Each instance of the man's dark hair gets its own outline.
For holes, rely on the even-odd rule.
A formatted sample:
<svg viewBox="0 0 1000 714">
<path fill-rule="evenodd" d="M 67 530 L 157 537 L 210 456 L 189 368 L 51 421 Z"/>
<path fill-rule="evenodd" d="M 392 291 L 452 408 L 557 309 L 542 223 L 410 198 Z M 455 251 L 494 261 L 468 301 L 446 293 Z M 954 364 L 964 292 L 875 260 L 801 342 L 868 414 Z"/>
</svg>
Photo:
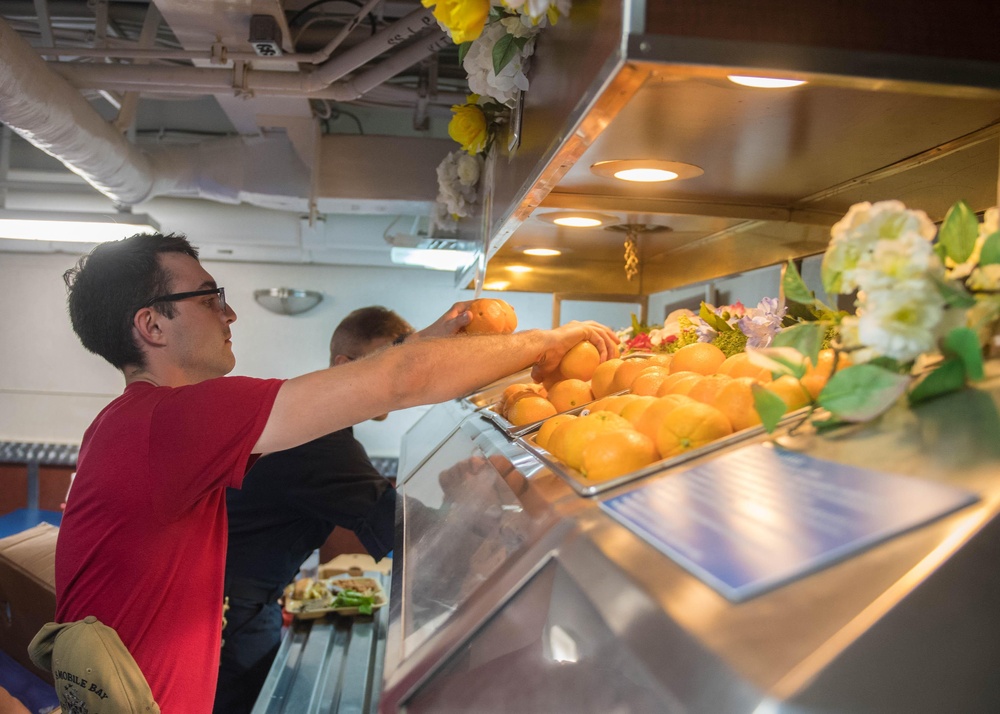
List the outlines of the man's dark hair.
<svg viewBox="0 0 1000 714">
<path fill-rule="evenodd" d="M 371 306 L 354 310 L 341 321 L 333 333 L 330 344 L 330 364 L 339 353 L 355 359 L 361 357 L 372 340 L 391 340 L 414 333 L 413 327 L 395 312 L 381 306 Z"/>
<path fill-rule="evenodd" d="M 198 253 L 182 234 L 163 234 L 135 234 L 127 239 L 101 244 L 79 260 L 75 267 L 66 271 L 63 277 L 68 289 L 68 307 L 72 326 L 86 349 L 104 358 L 119 370 L 128 365 L 145 366 L 145 358 L 132 334 L 132 321 L 135 314 L 147 301 L 169 291 L 170 275 L 159 263 L 159 254 L 174 252 L 185 254 L 197 259 Z M 170 319 L 175 315 L 175 306 L 169 302 L 154 304 L 153 308 Z"/>
</svg>

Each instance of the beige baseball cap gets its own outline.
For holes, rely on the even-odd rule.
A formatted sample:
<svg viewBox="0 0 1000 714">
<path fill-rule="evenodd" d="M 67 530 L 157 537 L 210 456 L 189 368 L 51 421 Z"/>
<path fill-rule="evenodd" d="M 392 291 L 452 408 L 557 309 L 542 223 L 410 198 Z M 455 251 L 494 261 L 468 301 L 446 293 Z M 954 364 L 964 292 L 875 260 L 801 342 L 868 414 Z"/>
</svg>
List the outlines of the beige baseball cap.
<svg viewBox="0 0 1000 714">
<path fill-rule="evenodd" d="M 153 697 L 147 681 L 115 630 L 102 624 L 96 617 L 90 616 L 72 623 L 46 623 L 29 644 L 28 653 L 33 662 L 42 669 L 51 671 L 55 681 L 55 689 L 64 714 L 159 714 L 160 710 Z"/>
</svg>

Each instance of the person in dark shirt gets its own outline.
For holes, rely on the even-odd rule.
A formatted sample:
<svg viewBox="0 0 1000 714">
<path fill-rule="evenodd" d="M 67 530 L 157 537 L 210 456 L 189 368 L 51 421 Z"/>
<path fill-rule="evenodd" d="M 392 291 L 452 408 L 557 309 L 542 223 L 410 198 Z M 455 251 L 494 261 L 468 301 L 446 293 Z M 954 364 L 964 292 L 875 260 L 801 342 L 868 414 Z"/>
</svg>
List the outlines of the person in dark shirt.
<svg viewBox="0 0 1000 714">
<path fill-rule="evenodd" d="M 324 544 L 337 525 L 353 531 L 371 556 L 379 561 L 393 549 L 396 490 L 377 470 L 349 427 L 300 446 L 261 457 L 246 475 L 242 490 L 229 489 L 226 496 L 229 534 L 224 591 L 228 601 L 214 714 L 249 713 L 253 707 L 280 645 L 282 614 L 278 598 L 311 553 Z M 396 313 L 378 305 L 355 310 L 337 326 L 330 343 L 330 366 L 342 365 L 409 337 L 414 329 Z M 460 311 L 449 322 L 447 315 L 419 335 L 441 336 L 455 333 L 467 320 Z"/>
</svg>

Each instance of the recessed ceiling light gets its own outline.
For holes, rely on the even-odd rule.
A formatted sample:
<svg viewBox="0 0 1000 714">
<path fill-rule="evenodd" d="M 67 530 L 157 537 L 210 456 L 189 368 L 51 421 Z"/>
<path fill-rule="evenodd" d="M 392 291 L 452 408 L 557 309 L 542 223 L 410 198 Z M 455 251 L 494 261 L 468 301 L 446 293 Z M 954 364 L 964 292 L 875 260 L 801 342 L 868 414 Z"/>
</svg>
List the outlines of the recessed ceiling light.
<svg viewBox="0 0 1000 714">
<path fill-rule="evenodd" d="M 522 251 L 527 255 L 542 257 L 551 257 L 561 255 L 561 251 L 559 250 L 547 248 L 529 248 Z"/>
<path fill-rule="evenodd" d="M 506 290 L 510 285 L 509 281 L 498 280 L 489 282 L 483 284 L 483 290 L 499 291 Z"/>
<path fill-rule="evenodd" d="M 511 265 L 505 267 L 509 272 L 518 273 L 523 273 L 532 272 L 533 268 L 523 265 Z"/>
<path fill-rule="evenodd" d="M 616 223 L 620 220 L 614 216 L 594 212 L 582 211 L 555 211 L 536 214 L 537 219 L 565 227 L 594 227 Z"/>
<path fill-rule="evenodd" d="M 799 86 L 807 82 L 804 80 L 799 80 L 784 78 L 760 77 L 754 76 L 732 75 L 728 75 L 728 79 L 732 82 L 744 86 L 758 88 L 789 88 Z"/>
<path fill-rule="evenodd" d="M 697 177 L 704 173 L 702 169 L 694 165 L 679 162 L 648 159 L 632 159 L 605 161 L 596 163 L 591 166 L 591 171 L 597 175 L 635 182 L 659 182 Z"/>
</svg>

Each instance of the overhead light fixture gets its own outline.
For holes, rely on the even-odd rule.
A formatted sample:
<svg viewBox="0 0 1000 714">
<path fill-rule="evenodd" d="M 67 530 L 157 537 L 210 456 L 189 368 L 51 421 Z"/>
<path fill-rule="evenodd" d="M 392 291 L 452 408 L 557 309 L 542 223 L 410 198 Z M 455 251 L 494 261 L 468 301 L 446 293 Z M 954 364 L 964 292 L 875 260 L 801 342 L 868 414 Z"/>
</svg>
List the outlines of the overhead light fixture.
<svg viewBox="0 0 1000 714">
<path fill-rule="evenodd" d="M 538 257 L 552 257 L 560 255 L 563 253 L 559 250 L 547 248 L 528 248 L 523 250 L 523 254 Z"/>
<path fill-rule="evenodd" d="M 748 87 L 774 89 L 795 87 L 806 83 L 806 80 L 800 80 L 784 78 L 763 77 L 739 75 L 728 75 L 727 78 L 733 83 Z"/>
<path fill-rule="evenodd" d="M 510 265 L 506 266 L 506 270 L 513 273 L 519 274 L 531 272 L 533 271 L 533 267 L 522 265 Z"/>
<path fill-rule="evenodd" d="M 473 261 L 474 255 L 470 251 L 444 249 L 411 248 L 392 246 L 389 257 L 394 264 L 416 266 L 437 270 L 454 271 L 467 266 Z"/>
<path fill-rule="evenodd" d="M 582 211 L 553 211 L 555 212 L 538 213 L 535 217 L 542 221 L 565 227 L 594 227 L 616 223 L 620 220 L 614 216 L 594 212 Z"/>
<path fill-rule="evenodd" d="M 11 239 L 82 243 L 99 243 L 119 240 L 138 233 L 158 233 L 161 227 L 149 215 L 126 213 L 103 213 L 0 209 L 0 239 Z"/>
<path fill-rule="evenodd" d="M 704 173 L 700 167 L 680 162 L 649 159 L 633 159 L 629 160 L 615 160 L 598 162 L 591 166 L 591 171 L 597 175 L 626 181 L 639 182 L 660 182 L 697 177 Z"/>
<path fill-rule="evenodd" d="M 497 281 L 491 281 L 483 284 L 483 289 L 493 291 L 502 291 L 507 289 L 510 285 L 510 281 L 495 280 Z"/>
<path fill-rule="evenodd" d="M 286 315 L 297 315 L 313 308 L 323 300 L 323 294 L 317 291 L 282 288 L 263 289 L 254 291 L 254 298 L 256 302 L 271 312 Z"/>
</svg>

